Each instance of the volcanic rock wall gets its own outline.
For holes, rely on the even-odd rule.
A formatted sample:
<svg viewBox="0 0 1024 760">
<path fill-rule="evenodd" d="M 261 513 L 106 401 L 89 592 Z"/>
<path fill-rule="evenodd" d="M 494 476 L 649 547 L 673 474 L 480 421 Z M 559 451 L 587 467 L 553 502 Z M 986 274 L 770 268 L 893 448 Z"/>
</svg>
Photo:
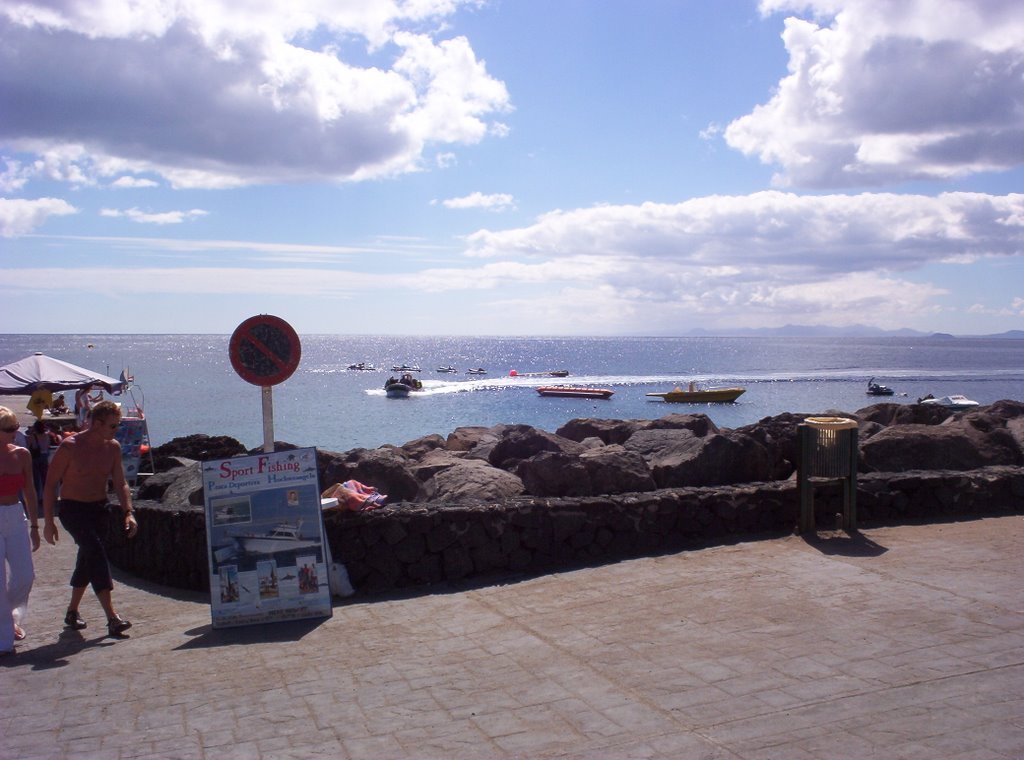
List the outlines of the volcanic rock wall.
<svg viewBox="0 0 1024 760">
<path fill-rule="evenodd" d="M 462 505 L 402 503 L 366 512 L 325 511 L 325 529 L 334 559 L 345 564 L 357 593 L 368 593 L 476 578 L 538 573 L 719 543 L 792 533 L 797 521 L 799 500 L 795 480 L 726 486 L 677 488 L 596 497 L 514 498 L 498 503 L 478 503 Z M 858 479 L 857 508 L 860 525 L 913 521 L 939 521 L 1024 512 L 1024 466 L 994 466 L 965 471 L 919 471 L 863 474 Z M 208 561 L 203 508 L 193 505 L 175 507 L 143 500 L 136 503 L 141 530 L 134 540 L 126 541 L 113 523 L 111 561 L 141 578 L 177 588 L 208 590 Z M 841 505 L 838 488 L 820 487 L 815 492 L 817 523 L 822 528 L 833 527 Z"/>
</svg>

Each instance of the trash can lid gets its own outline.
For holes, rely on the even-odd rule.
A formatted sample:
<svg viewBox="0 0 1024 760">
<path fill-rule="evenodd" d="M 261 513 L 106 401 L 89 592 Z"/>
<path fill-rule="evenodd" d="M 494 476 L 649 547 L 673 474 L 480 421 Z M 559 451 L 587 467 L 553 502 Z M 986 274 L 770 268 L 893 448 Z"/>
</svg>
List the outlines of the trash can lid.
<svg viewBox="0 0 1024 760">
<path fill-rule="evenodd" d="M 820 430 L 836 430 L 849 429 L 858 427 L 857 421 L 852 419 L 841 417 L 809 417 L 805 419 L 805 424 Z"/>
</svg>

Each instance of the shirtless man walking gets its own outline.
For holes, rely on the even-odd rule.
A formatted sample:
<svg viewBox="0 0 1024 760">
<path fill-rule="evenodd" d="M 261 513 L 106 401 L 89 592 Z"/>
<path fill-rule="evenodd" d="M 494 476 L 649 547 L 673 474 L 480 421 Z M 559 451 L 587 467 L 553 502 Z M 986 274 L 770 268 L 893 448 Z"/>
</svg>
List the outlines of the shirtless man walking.
<svg viewBox="0 0 1024 760">
<path fill-rule="evenodd" d="M 108 520 L 107 485 L 110 480 L 124 516 L 124 529 L 129 538 L 134 536 L 138 527 L 133 512 L 130 490 L 124 474 L 120 444 L 113 438 L 122 418 L 119 408 L 112 401 L 101 401 L 91 409 L 91 423 L 87 429 L 62 442 L 51 461 L 44 490 L 44 539 L 51 543 L 58 541 L 58 531 L 54 520 L 55 506 L 59 506 L 59 520 L 78 545 L 77 561 L 71 580 L 71 598 L 65 619 L 65 626 L 79 631 L 88 625 L 79 613 L 79 605 L 90 583 L 107 617 L 109 635 L 120 638 L 132 624 L 117 614 L 112 601 L 113 582 L 103 538 L 106 533 Z"/>
</svg>

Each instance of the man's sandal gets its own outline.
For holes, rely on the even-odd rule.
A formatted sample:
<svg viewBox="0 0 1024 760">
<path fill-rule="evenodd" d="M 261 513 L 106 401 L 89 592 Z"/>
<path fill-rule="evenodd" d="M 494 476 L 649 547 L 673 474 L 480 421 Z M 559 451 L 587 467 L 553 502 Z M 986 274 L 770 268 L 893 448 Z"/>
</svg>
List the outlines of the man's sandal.
<svg viewBox="0 0 1024 760">
<path fill-rule="evenodd" d="M 64 621 L 65 627 L 77 630 L 81 630 L 87 627 L 86 621 L 82 618 L 77 610 L 68 609 Z"/>
<path fill-rule="evenodd" d="M 108 631 L 110 636 L 120 638 L 124 637 L 124 632 L 133 626 L 130 621 L 120 618 L 120 616 L 116 616 L 114 617 L 108 618 Z"/>
</svg>

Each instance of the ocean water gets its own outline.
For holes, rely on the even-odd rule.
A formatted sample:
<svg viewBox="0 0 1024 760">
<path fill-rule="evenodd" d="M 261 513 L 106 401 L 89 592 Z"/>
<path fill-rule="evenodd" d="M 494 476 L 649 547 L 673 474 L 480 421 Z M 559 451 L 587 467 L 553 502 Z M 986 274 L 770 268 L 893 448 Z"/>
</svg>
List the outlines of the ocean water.
<svg viewBox="0 0 1024 760">
<path fill-rule="evenodd" d="M 704 412 L 720 427 L 738 427 L 781 412 L 855 411 L 882 400 L 911 404 L 920 396 L 961 393 L 983 404 L 1002 399 L 1024 400 L 1024 341 L 1004 339 L 876 338 L 500 338 L 304 335 L 299 369 L 272 392 L 274 437 L 278 440 L 336 451 L 403 443 L 431 433 L 446 435 L 458 426 L 523 423 L 553 432 L 572 418 L 654 419 L 670 413 Z M 238 377 L 228 360 L 229 335 L 9 335 L 0 335 L 0 366 L 38 352 L 117 377 L 126 368 L 136 379 L 135 399 L 143 404 L 153 445 L 194 433 L 233 436 L 250 448 L 263 445 L 262 390 Z M 670 404 L 646 398 L 645 393 L 670 390 L 691 380 L 712 385 L 743 385 L 748 391 L 734 404 Z M 382 388 L 394 364 L 418 365 L 425 390 L 406 399 L 387 399 Z M 536 386 L 561 383 L 608 387 L 616 393 L 609 400 L 544 398 L 535 393 Z M 883 400 L 864 394 L 869 377 L 894 388 L 898 395 Z M 509 372 L 541 372 L 558 369 L 569 370 L 567 379 L 510 377 Z M 355 362 L 366 362 L 385 371 L 347 370 Z M 486 376 L 466 376 L 469 367 L 486 367 Z M 439 374 L 437 366 L 455 365 L 459 374 Z"/>
</svg>

